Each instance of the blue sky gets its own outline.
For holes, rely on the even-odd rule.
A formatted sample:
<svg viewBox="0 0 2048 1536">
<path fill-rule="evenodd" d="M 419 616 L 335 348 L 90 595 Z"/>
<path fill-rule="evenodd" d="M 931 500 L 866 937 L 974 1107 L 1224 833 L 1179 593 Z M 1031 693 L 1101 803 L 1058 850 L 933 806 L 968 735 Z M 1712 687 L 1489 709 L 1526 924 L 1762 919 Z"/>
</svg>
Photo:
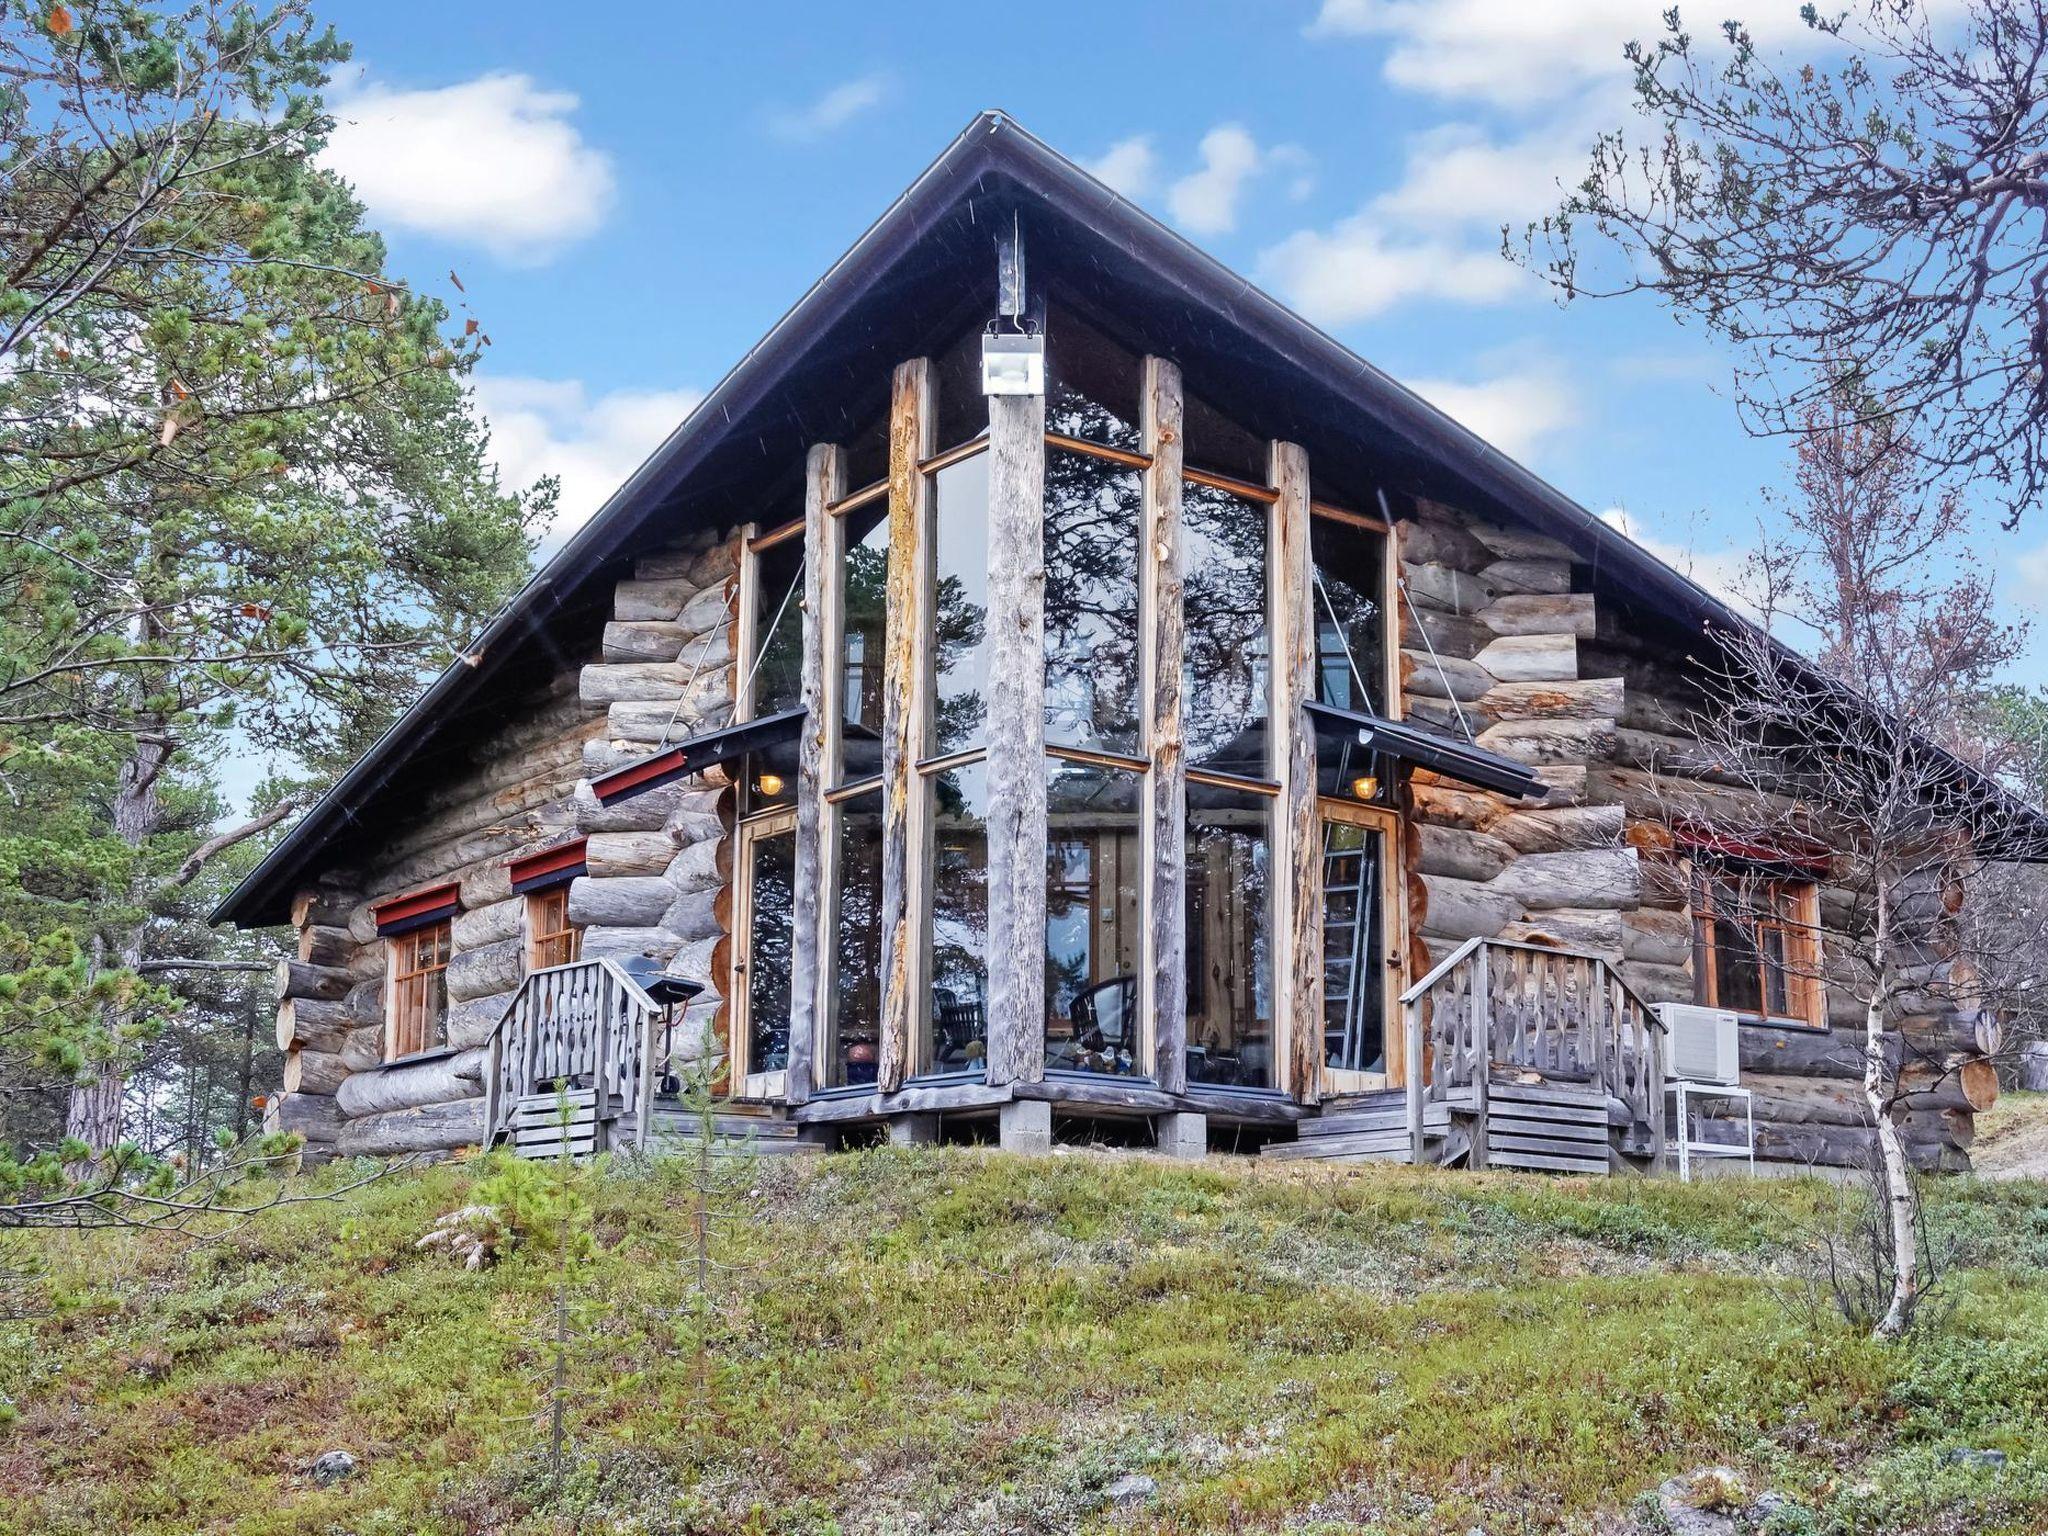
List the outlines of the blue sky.
<svg viewBox="0 0 2048 1536">
<path fill-rule="evenodd" d="M 1786 445 L 1747 439 L 1726 396 L 1728 361 L 1648 300 L 1558 305 L 1498 257 L 1498 227 L 1556 203 L 1558 180 L 1579 174 L 1592 133 L 1626 113 L 1622 40 L 1653 33 L 1662 0 L 1314 0 L 954 7 L 898 3 L 643 7 L 605 14 L 524 0 L 353 0 L 325 11 L 357 51 L 331 95 L 342 126 L 331 152 L 392 242 L 394 270 L 471 307 L 493 341 L 477 386 L 508 479 L 560 473 L 568 522 L 587 514 L 979 109 L 997 106 L 1443 407 L 1709 585 L 1725 587 L 1762 509 L 1759 489 L 1785 477 Z M 1987 525 L 1981 544 L 2019 618 L 2048 595 L 2048 516 L 2010 535 Z M 1795 0 L 1755 0 L 1737 12 L 1766 38 L 1806 46 Z M 2038 637 L 2019 677 L 2048 681 L 2048 640 Z M 1686 11 L 1698 31 L 1723 15 Z"/>
</svg>

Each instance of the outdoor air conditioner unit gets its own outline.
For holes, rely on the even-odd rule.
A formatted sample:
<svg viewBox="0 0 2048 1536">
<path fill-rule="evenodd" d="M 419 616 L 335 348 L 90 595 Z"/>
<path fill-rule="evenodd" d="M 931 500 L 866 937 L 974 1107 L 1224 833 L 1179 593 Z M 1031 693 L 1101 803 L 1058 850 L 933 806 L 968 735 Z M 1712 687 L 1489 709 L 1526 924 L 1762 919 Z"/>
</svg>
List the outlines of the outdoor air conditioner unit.
<svg viewBox="0 0 2048 1536">
<path fill-rule="evenodd" d="M 1666 1003 L 1657 1006 L 1656 1011 L 1668 1031 L 1668 1070 L 1671 1078 L 1734 1086 L 1739 1080 L 1739 1015 L 1731 1011 L 1695 1005 Z"/>
</svg>

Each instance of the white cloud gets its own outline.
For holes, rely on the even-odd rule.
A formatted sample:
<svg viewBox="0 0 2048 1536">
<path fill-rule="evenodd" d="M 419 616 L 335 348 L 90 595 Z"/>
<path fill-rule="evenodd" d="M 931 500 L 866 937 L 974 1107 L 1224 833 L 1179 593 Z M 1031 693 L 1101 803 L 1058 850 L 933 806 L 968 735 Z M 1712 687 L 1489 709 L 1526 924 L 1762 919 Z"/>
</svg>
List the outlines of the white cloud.
<svg viewBox="0 0 2048 1536">
<path fill-rule="evenodd" d="M 1201 168 L 1174 182 L 1167 192 L 1168 208 L 1177 223 L 1198 234 L 1225 234 L 1236 227 L 1239 200 L 1249 182 L 1261 169 L 1263 157 L 1253 136 L 1242 126 L 1231 122 L 1211 129 L 1200 142 Z"/>
<path fill-rule="evenodd" d="M 1477 225 L 1496 232 L 1502 223 L 1518 223 L 1556 209 L 1566 189 L 1581 181 L 1588 169 L 1597 128 L 1591 119 L 1575 112 L 1567 119 L 1524 134 L 1501 139 L 1472 124 L 1453 121 L 1411 136 L 1406 142 L 1403 178 L 1393 189 L 1373 199 L 1372 210 L 1389 221 L 1422 226 Z"/>
<path fill-rule="evenodd" d="M 589 145 L 569 118 L 579 104 L 575 94 L 542 89 L 526 74 L 494 74 L 440 89 L 398 91 L 373 84 L 339 98 L 333 108 L 337 123 L 321 162 L 348 180 L 378 222 L 480 246 L 506 261 L 523 264 L 542 262 L 561 247 L 598 229 L 610 207 L 616 186 L 609 156 Z"/>
<path fill-rule="evenodd" d="M 1083 162 L 1084 169 L 1123 196 L 1134 199 L 1145 197 L 1154 188 L 1158 170 L 1158 158 L 1152 135 L 1141 134 L 1118 141 L 1096 160 Z"/>
<path fill-rule="evenodd" d="M 578 529 L 641 464 L 701 399 L 701 392 L 688 390 L 614 391 L 592 397 L 580 381 L 480 375 L 475 384 L 476 400 L 491 429 L 491 455 L 506 486 L 524 489 L 546 474 L 560 477 L 558 515 L 546 538 L 552 543 Z"/>
<path fill-rule="evenodd" d="M 2048 543 L 2017 556 L 2014 569 L 2019 579 L 2018 588 L 2026 596 L 2022 600 L 2041 611 L 2048 612 L 2048 583 Z"/>
<path fill-rule="evenodd" d="M 1302 230 L 1262 253 L 1257 264 L 1260 277 L 1310 320 L 1331 328 L 1371 318 L 1396 306 L 1422 300 L 1444 300 L 1469 304 L 1497 304 L 1528 288 L 1532 280 L 1493 249 L 1469 246 L 1439 237 L 1393 231 L 1369 213 L 1344 221 L 1329 231 Z"/>
<path fill-rule="evenodd" d="M 1475 382 L 1447 380 L 1404 380 L 1408 387 L 1510 457 L 1522 460 L 1555 435 L 1575 425 L 1581 417 L 1578 397 L 1558 367 L 1538 360 Z"/>
<path fill-rule="evenodd" d="M 769 128 L 777 137 L 796 142 L 806 142 L 823 137 L 845 126 L 855 118 L 881 104 L 887 97 L 890 81 L 885 73 L 874 72 L 836 84 L 803 108 L 776 110 L 769 118 Z"/>
</svg>

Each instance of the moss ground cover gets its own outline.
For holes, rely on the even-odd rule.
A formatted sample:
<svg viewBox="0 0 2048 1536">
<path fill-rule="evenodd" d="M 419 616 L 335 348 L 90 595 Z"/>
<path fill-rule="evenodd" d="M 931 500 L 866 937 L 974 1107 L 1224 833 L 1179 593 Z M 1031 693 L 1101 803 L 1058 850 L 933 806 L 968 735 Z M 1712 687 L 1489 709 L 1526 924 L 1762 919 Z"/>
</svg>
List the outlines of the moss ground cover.
<svg viewBox="0 0 2048 1536">
<path fill-rule="evenodd" d="M 544 1459 L 558 1253 L 539 1238 L 475 1273 L 413 1246 L 438 1217 L 472 1201 L 491 1168 L 473 1163 L 393 1176 L 334 1202 L 285 1209 L 205 1247 L 112 1233 L 46 1237 L 11 1258 L 26 1269 L 0 1337 L 0 1533 L 133 1533 L 1203 1531 L 1523 1532 L 1613 1529 L 1639 1491 L 1681 1468 L 1722 1462 L 1797 1499 L 1783 1531 L 2024 1531 L 2048 1520 L 2048 1186 L 1952 1180 L 1935 1187 L 1935 1227 L 1957 1258 L 1941 1325 L 1907 1348 L 1878 1349 L 1788 1303 L 1814 1224 L 1836 1194 L 1813 1181 L 1643 1183 L 1161 1161 L 1088 1152 L 1030 1161 L 964 1148 L 758 1161 L 724 1228 L 712 1304 L 693 1306 L 686 1170 L 663 1159 L 576 1174 L 574 1221 L 552 1209 L 541 1233 L 571 1233 L 567 1468 L 553 1477 Z M 330 1447 L 358 1457 L 356 1475 L 320 1488 L 307 1468 Z M 1950 1462 L 1956 1447 L 2005 1451 L 2002 1469 Z M 1151 1479 L 1149 1495 L 1110 1497 L 1127 1477 Z"/>
</svg>

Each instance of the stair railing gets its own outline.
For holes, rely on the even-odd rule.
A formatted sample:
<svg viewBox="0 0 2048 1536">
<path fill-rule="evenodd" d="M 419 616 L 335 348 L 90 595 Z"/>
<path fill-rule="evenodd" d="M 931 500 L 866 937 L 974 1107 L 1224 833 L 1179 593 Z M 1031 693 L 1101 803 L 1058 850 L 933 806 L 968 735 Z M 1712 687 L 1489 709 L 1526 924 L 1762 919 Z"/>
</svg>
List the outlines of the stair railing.
<svg viewBox="0 0 2048 1536">
<path fill-rule="evenodd" d="M 600 1125 L 629 1113 L 636 1116 L 635 1144 L 646 1143 L 655 1081 L 653 1062 L 663 1010 L 613 959 L 595 958 L 529 972 L 489 1037 L 485 1070 L 487 1143 L 509 1127 L 520 1100 L 560 1084 L 594 1089 Z"/>
<path fill-rule="evenodd" d="M 1665 1028 L 1654 1012 L 1599 954 L 1505 940 L 1473 938 L 1463 942 L 1402 995 L 1408 1116 L 1413 1159 L 1425 1162 L 1425 1115 L 1429 1103 L 1451 1103 L 1473 1115 L 1472 1166 L 1484 1166 L 1486 1120 L 1491 1080 L 1496 1069 L 1529 1072 L 1598 1089 L 1621 1103 L 1629 1123 L 1647 1128 L 1653 1167 L 1661 1167 L 1664 1141 Z"/>
</svg>

